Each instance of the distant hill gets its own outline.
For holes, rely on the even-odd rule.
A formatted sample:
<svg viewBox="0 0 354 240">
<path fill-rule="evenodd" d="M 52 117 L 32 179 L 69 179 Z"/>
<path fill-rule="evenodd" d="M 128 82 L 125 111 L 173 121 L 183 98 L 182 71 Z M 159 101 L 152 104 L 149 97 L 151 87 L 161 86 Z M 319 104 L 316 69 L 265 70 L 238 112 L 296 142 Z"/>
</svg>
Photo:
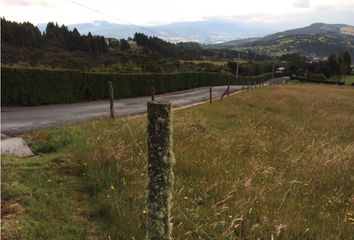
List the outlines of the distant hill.
<svg viewBox="0 0 354 240">
<path fill-rule="evenodd" d="M 315 23 L 303 28 L 299 28 L 285 31 L 269 35 L 262 38 L 257 42 L 261 42 L 266 41 L 264 42 L 275 40 L 281 38 L 285 36 L 304 35 L 321 35 L 328 38 L 336 39 L 340 40 L 353 41 L 354 37 L 354 26 L 347 25 L 343 24 L 331 24 L 319 23 Z"/>
<path fill-rule="evenodd" d="M 216 49 L 229 49 L 243 45 L 249 43 L 251 43 L 260 39 L 261 39 L 260 37 L 257 37 L 253 38 L 246 38 L 229 41 L 221 43 L 213 44 L 205 44 L 204 46 L 205 48 Z"/>
<path fill-rule="evenodd" d="M 294 29 L 276 33 L 254 40 L 245 40 L 245 43 L 240 44 L 238 41 L 234 41 L 213 45 L 217 48 L 223 47 L 226 49 L 231 49 L 243 51 L 252 51 L 259 54 L 273 55 L 280 55 L 297 52 L 305 56 L 322 57 L 327 56 L 333 52 L 338 52 L 343 49 L 347 50 L 354 58 L 354 26 L 342 24 L 336 24 L 314 23 L 307 27 Z"/>
<path fill-rule="evenodd" d="M 179 22 L 155 26 L 144 26 L 142 27 L 131 25 L 112 23 L 105 21 L 96 21 L 89 23 L 72 24 L 68 25 L 69 29 L 77 28 L 80 33 L 85 34 L 90 32 L 94 35 L 100 35 L 119 39 L 124 38 L 133 37 L 135 32 L 141 32 L 147 35 L 155 35 L 165 40 L 172 42 L 182 42 L 193 41 L 206 44 L 223 42 L 235 39 L 240 39 L 252 37 L 261 37 L 279 30 L 280 29 L 269 24 L 257 24 L 241 22 L 236 22 L 221 20 L 210 20 L 206 21 L 184 22 Z M 45 31 L 46 24 L 39 24 L 38 27 L 41 31 Z"/>
</svg>

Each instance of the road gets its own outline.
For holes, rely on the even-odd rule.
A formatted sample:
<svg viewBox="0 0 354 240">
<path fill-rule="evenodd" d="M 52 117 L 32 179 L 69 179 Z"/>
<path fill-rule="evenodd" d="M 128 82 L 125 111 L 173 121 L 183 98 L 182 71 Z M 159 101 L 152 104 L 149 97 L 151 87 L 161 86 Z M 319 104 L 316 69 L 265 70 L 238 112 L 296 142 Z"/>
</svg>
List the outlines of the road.
<svg viewBox="0 0 354 240">
<path fill-rule="evenodd" d="M 77 123 L 97 117 L 108 116 L 109 112 L 109 101 L 103 100 L 99 101 L 93 101 L 81 103 L 51 105 L 24 107 L 1 107 L 1 132 L 7 135 L 12 136 L 21 134 L 40 129 L 47 128 L 59 125 L 71 123 Z M 209 99 L 209 86 L 200 88 L 155 96 L 155 100 L 171 102 L 174 108 L 205 101 Z M 114 103 L 115 112 L 117 116 L 137 115 L 146 112 L 146 102 L 150 100 L 150 97 L 140 97 L 138 98 L 132 98 L 115 100 Z M 213 98 L 219 98 L 226 91 L 226 86 L 213 87 Z M 276 78 L 265 83 L 265 87 L 271 84 L 281 84 L 287 78 Z M 230 86 L 231 93 L 241 90 L 243 86 Z"/>
</svg>

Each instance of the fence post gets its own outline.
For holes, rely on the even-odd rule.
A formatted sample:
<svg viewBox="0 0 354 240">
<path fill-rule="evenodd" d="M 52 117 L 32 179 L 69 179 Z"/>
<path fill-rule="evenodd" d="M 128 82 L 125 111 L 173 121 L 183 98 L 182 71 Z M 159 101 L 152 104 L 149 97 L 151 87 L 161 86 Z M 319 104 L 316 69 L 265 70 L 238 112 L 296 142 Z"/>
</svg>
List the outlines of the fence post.
<svg viewBox="0 0 354 240">
<path fill-rule="evenodd" d="M 147 112 L 148 124 L 147 128 L 148 132 L 148 186 L 148 191 L 147 206 L 148 210 L 147 231 L 146 236 L 148 240 L 170 240 L 171 238 L 172 225 L 170 222 L 170 204 L 172 196 L 173 180 L 173 171 L 172 167 L 174 163 L 174 156 L 172 150 L 172 135 L 171 112 L 171 103 L 149 102 L 147 104 Z"/>
<path fill-rule="evenodd" d="M 209 95 L 210 105 L 212 102 L 212 89 L 210 86 L 209 91 Z"/>
<path fill-rule="evenodd" d="M 227 95 L 229 98 L 230 90 L 230 83 L 228 83 L 227 90 Z"/>
<path fill-rule="evenodd" d="M 114 118 L 114 95 L 113 86 L 111 81 L 109 81 L 108 84 L 109 91 L 110 103 L 110 117 L 113 118 Z"/>
<path fill-rule="evenodd" d="M 155 101 L 155 89 L 156 88 L 152 87 L 151 92 L 151 101 Z"/>
</svg>

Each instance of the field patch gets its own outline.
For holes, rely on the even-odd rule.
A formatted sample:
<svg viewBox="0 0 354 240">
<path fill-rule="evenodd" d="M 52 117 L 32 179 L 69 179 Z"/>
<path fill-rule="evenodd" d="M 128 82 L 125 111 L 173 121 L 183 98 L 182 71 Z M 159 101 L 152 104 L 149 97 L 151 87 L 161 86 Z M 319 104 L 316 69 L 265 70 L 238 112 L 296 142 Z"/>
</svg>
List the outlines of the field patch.
<svg viewBox="0 0 354 240">
<path fill-rule="evenodd" d="M 173 235 L 175 239 L 351 239 L 353 233 L 354 221 L 354 92 L 352 88 L 302 84 L 267 87 L 241 93 L 222 100 L 174 112 L 173 116 L 175 165 L 174 169 L 175 179 L 172 208 Z M 77 125 L 70 125 L 28 134 L 25 138 L 37 152 L 37 156 L 25 159 L 20 159 L 7 156 L 3 158 L 2 178 L 2 195 L 8 204 L 15 202 L 22 205 L 12 219 L 21 223 L 15 232 L 3 225 L 4 232 L 10 240 L 14 235 L 18 239 L 143 239 L 146 227 L 146 116 L 136 118 L 100 119 Z"/>
</svg>

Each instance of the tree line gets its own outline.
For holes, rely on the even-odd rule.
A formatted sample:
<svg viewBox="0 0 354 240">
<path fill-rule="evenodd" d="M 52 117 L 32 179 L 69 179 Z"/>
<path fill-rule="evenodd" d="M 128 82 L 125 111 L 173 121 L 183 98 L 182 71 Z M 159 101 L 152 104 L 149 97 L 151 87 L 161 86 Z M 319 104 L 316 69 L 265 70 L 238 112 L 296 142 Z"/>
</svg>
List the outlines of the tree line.
<svg viewBox="0 0 354 240">
<path fill-rule="evenodd" d="M 108 51 L 108 46 L 103 36 L 94 36 L 90 33 L 87 35 L 81 35 L 76 28 L 69 30 L 67 26 L 63 25 L 59 26 L 57 23 L 49 22 L 46 27 L 46 29 L 43 33 L 35 26 L 29 22 L 20 23 L 9 21 L 4 18 L 1 18 L 1 39 L 3 44 L 8 44 L 12 46 L 19 47 L 23 46 L 28 47 L 40 48 L 51 47 L 56 47 L 71 51 L 81 51 L 99 53 L 104 53 Z"/>
<path fill-rule="evenodd" d="M 339 80 L 343 78 L 343 76 L 347 75 L 351 73 L 351 66 L 352 62 L 351 55 L 347 51 L 343 50 L 337 54 L 333 53 L 328 56 L 326 60 L 323 60 L 315 62 L 311 62 L 307 61 L 306 57 L 301 56 L 298 54 L 290 54 L 281 56 L 280 59 L 281 61 L 285 61 L 287 62 L 286 66 L 290 74 L 306 74 L 304 73 L 311 74 L 323 74 L 326 78 L 330 78 L 335 77 Z"/>
<path fill-rule="evenodd" d="M 148 54 L 151 53 L 157 53 L 164 57 L 168 58 L 179 59 L 198 59 L 202 56 L 211 56 L 215 54 L 215 52 L 202 48 L 199 43 L 193 42 L 185 42 L 173 43 L 165 41 L 155 36 L 148 36 L 143 33 L 135 33 L 133 40 L 142 48 L 142 53 Z"/>
</svg>

